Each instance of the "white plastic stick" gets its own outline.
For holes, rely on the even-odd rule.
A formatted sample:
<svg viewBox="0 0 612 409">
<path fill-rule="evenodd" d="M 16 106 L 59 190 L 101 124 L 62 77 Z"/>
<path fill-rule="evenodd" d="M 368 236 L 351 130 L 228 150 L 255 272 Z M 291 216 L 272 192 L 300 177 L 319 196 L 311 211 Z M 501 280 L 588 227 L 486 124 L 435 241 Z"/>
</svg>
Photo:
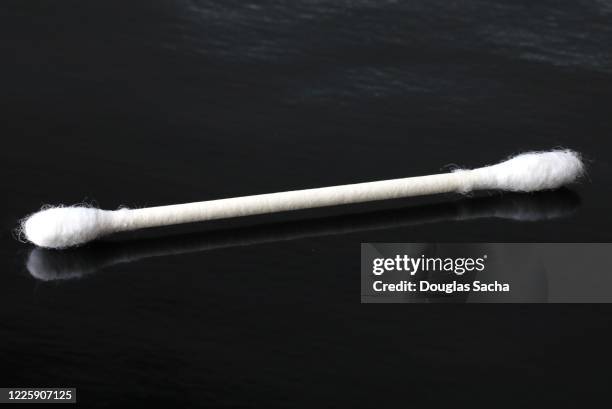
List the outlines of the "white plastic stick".
<svg viewBox="0 0 612 409">
<path fill-rule="evenodd" d="M 555 151 L 525 153 L 498 164 L 472 170 L 459 170 L 451 173 L 293 191 L 138 209 L 122 209 L 110 211 L 86 207 L 53 207 L 42 210 L 25 219 L 22 229 L 27 239 L 38 246 L 52 248 L 64 248 L 82 244 L 111 233 L 153 227 L 294 210 L 452 192 L 466 193 L 474 190 L 493 189 L 524 192 L 553 189 L 575 181 L 583 172 L 583 164 L 578 154 L 568 150 L 553 150 Z"/>
</svg>

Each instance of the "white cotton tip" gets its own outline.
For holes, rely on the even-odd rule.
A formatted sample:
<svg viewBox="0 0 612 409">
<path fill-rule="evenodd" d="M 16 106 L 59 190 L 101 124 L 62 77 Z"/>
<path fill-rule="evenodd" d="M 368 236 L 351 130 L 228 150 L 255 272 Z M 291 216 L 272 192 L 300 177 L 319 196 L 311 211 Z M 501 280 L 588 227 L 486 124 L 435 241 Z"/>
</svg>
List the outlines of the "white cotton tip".
<svg viewBox="0 0 612 409">
<path fill-rule="evenodd" d="M 472 170 L 472 177 L 467 178 L 466 191 L 482 189 L 494 189 L 519 192 L 529 192 L 555 189 L 575 181 L 584 174 L 584 165 L 578 153 L 570 150 L 555 150 L 544 152 L 532 152 L 521 154 L 498 164 Z"/>
<path fill-rule="evenodd" d="M 81 245 L 109 232 L 109 222 L 110 218 L 107 211 L 86 207 L 52 207 L 40 211 L 30 216 L 23 221 L 21 229 L 27 240 L 41 247 L 50 248 L 63 248 Z"/>
</svg>

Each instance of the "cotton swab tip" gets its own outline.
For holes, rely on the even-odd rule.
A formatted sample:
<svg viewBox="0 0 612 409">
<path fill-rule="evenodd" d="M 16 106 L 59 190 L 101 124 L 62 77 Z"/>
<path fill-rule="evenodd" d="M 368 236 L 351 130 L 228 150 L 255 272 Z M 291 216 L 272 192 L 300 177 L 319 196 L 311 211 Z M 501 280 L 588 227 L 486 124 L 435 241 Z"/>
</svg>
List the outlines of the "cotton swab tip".
<svg viewBox="0 0 612 409">
<path fill-rule="evenodd" d="M 104 234 L 108 233 L 108 211 L 87 207 L 51 207 L 35 213 L 24 220 L 21 227 L 22 232 L 27 240 L 41 247 L 52 248 L 65 248 L 80 245 L 95 239 Z"/>
<path fill-rule="evenodd" d="M 544 152 L 530 152 L 518 155 L 497 164 L 472 170 L 467 182 L 466 191 L 485 189 L 490 189 L 520 192 L 530 192 L 555 189 L 576 181 L 585 171 L 583 161 L 578 153 L 570 150 L 553 150 Z"/>
</svg>

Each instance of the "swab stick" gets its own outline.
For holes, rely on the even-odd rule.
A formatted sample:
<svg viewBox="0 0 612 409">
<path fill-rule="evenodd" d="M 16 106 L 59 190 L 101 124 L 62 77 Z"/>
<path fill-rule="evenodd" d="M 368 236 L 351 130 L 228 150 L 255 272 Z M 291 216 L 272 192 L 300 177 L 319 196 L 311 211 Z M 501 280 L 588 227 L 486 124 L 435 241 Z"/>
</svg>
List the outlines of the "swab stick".
<svg viewBox="0 0 612 409">
<path fill-rule="evenodd" d="M 554 189 L 575 181 L 585 170 L 579 155 L 571 150 L 554 150 L 546 152 L 532 152 L 519 155 L 495 165 L 469 170 L 458 170 L 451 173 L 292 191 L 138 209 L 122 209 L 111 211 L 85 207 L 56 207 L 44 209 L 26 218 L 22 225 L 22 230 L 28 240 L 41 247 L 54 248 L 64 248 L 83 244 L 107 234 L 138 229 L 286 211 L 444 193 L 457 192 L 462 193 L 489 189 L 524 192 Z"/>
</svg>

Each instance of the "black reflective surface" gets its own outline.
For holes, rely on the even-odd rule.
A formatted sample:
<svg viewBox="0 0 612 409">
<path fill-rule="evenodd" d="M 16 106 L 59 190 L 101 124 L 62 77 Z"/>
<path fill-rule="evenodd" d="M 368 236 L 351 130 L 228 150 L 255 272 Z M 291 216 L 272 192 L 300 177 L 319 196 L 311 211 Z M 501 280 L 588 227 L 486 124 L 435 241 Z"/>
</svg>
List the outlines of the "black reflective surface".
<svg viewBox="0 0 612 409">
<path fill-rule="evenodd" d="M 606 1 L 542 2 L 493 1 L 341 2 L 71 1 L 53 2 L 3 1 L 0 7 L 0 87 L 3 187 L 0 299 L 2 386 L 76 386 L 82 404 L 101 405 L 142 402 L 199 406 L 338 406 L 373 407 L 425 397 L 431 404 L 488 402 L 502 396 L 505 402 L 581 403 L 595 397 L 608 380 L 589 375 L 610 360 L 607 334 L 610 323 L 608 306 L 376 306 L 359 304 L 359 254 L 361 242 L 522 241 L 607 242 L 612 238 L 611 118 L 612 94 L 612 6 Z M 92 202 L 104 208 L 149 206 L 441 172 L 450 164 L 473 167 L 494 162 L 516 152 L 559 146 L 579 150 L 588 161 L 589 175 L 581 184 L 543 195 L 478 194 L 469 199 L 448 195 L 176 227 L 122 235 L 66 254 L 37 254 L 43 273 L 32 274 L 32 247 L 16 241 L 11 233 L 18 219 L 46 204 Z"/>
</svg>

